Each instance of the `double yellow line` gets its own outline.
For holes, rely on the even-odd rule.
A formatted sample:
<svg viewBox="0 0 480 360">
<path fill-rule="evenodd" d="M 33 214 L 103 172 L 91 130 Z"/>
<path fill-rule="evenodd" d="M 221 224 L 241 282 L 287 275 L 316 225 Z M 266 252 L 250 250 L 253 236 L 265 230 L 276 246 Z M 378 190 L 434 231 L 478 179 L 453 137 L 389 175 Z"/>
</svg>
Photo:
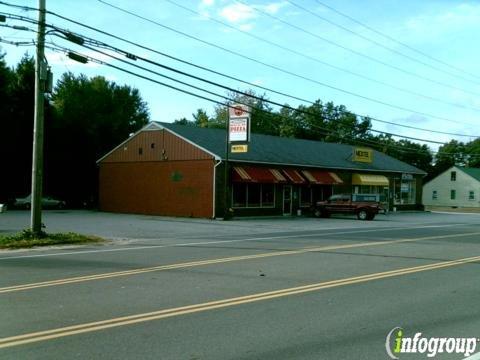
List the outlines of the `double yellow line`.
<svg viewBox="0 0 480 360">
<path fill-rule="evenodd" d="M 261 301 L 337 287 L 361 283 L 376 280 L 426 271 L 439 269 L 471 263 L 480 261 L 480 256 L 472 257 L 401 269 L 365 275 L 295 287 L 221 300 L 186 306 L 167 309 L 157 311 L 93 322 L 15 336 L 0 339 L 0 349 L 75 335 L 128 325 L 205 311 Z"/>
<path fill-rule="evenodd" d="M 196 261 L 142 268 L 130 270 L 113 272 L 67 278 L 26 284 L 4 287 L 0 288 L 0 294 L 29 290 L 39 288 L 63 285 L 118 277 L 129 276 L 153 272 L 177 269 L 217 264 L 272 257 L 302 254 L 312 252 L 326 251 L 375 246 L 387 245 L 428 240 L 435 240 L 447 238 L 454 238 L 467 236 L 480 235 L 480 232 L 433 236 L 413 238 L 407 238 L 395 240 L 377 241 L 366 242 L 343 245 L 335 245 L 319 247 L 314 247 L 257 254 Z"/>
</svg>

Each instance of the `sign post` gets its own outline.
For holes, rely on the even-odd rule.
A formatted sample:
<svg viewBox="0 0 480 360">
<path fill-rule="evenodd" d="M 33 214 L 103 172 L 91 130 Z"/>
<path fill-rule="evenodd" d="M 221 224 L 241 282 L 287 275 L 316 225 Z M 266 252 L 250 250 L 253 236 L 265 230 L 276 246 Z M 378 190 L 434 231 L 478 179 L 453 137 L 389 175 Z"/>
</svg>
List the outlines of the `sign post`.
<svg viewBox="0 0 480 360">
<path fill-rule="evenodd" d="M 228 164 L 230 151 L 233 153 L 246 153 L 248 150 L 248 143 L 250 140 L 250 109 L 247 105 L 239 104 L 232 104 L 229 108 L 229 116 L 226 128 L 226 144 L 225 153 L 224 176 L 224 220 L 229 220 L 232 216 L 232 211 L 230 202 L 229 179 L 229 168 Z"/>
</svg>

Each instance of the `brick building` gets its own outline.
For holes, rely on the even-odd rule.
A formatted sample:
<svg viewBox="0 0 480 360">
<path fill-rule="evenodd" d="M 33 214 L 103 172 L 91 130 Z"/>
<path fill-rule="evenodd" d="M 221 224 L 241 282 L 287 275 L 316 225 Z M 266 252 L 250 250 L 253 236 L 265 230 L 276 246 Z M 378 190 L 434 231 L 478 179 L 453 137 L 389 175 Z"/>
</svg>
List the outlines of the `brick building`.
<svg viewBox="0 0 480 360">
<path fill-rule="evenodd" d="M 307 211 L 313 202 L 326 199 L 331 195 L 341 193 L 376 194 L 391 209 L 416 209 L 421 208 L 423 171 L 377 151 L 371 151 L 372 158 L 371 162 L 354 161 L 355 146 L 298 139 L 252 134 L 248 153 L 229 154 L 227 178 L 228 207 L 232 208 L 235 215 L 282 215 L 297 214 L 298 210 Z M 225 209 L 225 130 L 156 122 L 151 122 L 99 160 L 99 201 L 101 211 L 210 218 L 223 216 Z"/>
</svg>

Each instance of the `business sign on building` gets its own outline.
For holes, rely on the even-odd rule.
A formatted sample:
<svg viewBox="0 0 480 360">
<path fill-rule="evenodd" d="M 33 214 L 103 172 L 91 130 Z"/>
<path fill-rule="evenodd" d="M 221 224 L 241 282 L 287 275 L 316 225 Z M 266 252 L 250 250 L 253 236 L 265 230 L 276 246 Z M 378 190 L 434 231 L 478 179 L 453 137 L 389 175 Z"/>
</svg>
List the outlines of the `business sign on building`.
<svg viewBox="0 0 480 360">
<path fill-rule="evenodd" d="M 237 145 L 239 144 L 235 145 L 231 145 L 231 152 L 234 153 L 244 153 L 248 152 L 248 145 L 246 144 Z"/>
<path fill-rule="evenodd" d="M 250 110 L 248 106 L 241 104 L 234 104 L 229 107 L 229 138 L 230 142 L 238 142 L 245 143 L 249 142 L 250 134 Z"/>
<path fill-rule="evenodd" d="M 353 149 L 353 155 L 352 159 L 356 162 L 371 163 L 373 162 L 373 150 L 366 148 L 359 148 L 357 147 Z"/>
</svg>

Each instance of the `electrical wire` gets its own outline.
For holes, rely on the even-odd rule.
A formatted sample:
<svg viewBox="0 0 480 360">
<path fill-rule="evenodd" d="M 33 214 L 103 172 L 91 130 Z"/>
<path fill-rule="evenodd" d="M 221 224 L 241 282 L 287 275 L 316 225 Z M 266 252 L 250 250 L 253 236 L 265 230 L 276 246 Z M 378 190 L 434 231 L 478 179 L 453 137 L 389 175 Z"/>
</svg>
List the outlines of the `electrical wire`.
<svg viewBox="0 0 480 360">
<path fill-rule="evenodd" d="M 446 74 L 450 76 L 464 80 L 477 85 L 480 84 L 480 82 L 472 80 L 445 70 L 417 59 L 409 55 L 403 53 L 395 49 L 389 47 L 375 40 L 361 34 L 320 15 L 315 12 L 308 9 L 290 0 L 285 0 L 286 2 L 299 9 L 331 25 L 341 29 L 355 36 L 384 49 L 392 53 L 417 63 L 441 73 Z M 243 2 L 239 0 L 235 0 L 241 3 Z"/>
<path fill-rule="evenodd" d="M 163 24 L 157 21 L 149 19 L 145 17 L 102 0 L 96 0 L 120 11 L 141 19 L 173 32 L 221 50 L 264 66 L 297 78 L 340 92 L 372 102 L 388 107 L 437 119 L 458 124 L 466 124 L 452 119 L 447 118 L 419 111 L 401 106 L 396 105 L 369 97 L 347 90 L 321 82 L 310 77 L 296 73 L 251 57 L 210 42 Z M 468 124 L 466 125 L 475 126 L 474 124 Z"/>
<path fill-rule="evenodd" d="M 282 50 L 331 68 L 370 82 L 377 84 L 411 95 L 444 104 L 452 106 L 476 111 L 480 111 L 480 108 L 473 107 L 447 101 L 408 89 L 397 86 L 362 74 L 327 62 L 316 57 L 311 56 L 304 53 L 285 46 L 256 35 L 251 32 L 243 30 L 212 17 L 201 13 L 178 3 L 172 0 L 163 0 L 169 3 L 191 13 L 220 24 L 230 29 L 232 29 L 256 40 L 278 48 Z M 260 13 L 280 21 L 309 34 L 310 35 L 314 36 L 316 35 L 297 26 L 284 21 L 279 18 L 272 15 L 255 7 L 250 7 Z M 239 0 L 234 0 L 238 3 L 249 7 L 251 6 Z M 480 96 L 480 93 L 472 93 L 475 95 Z"/>
<path fill-rule="evenodd" d="M 283 104 L 232 88 L 204 78 L 194 75 L 154 61 L 107 44 L 94 40 L 93 41 L 93 45 L 97 45 L 103 46 L 109 49 L 126 56 L 128 58 L 132 58 L 140 60 L 175 73 L 195 79 L 211 85 L 216 86 L 228 91 L 253 98 L 253 99 L 261 101 L 296 112 L 302 112 L 308 115 L 312 114 L 298 109 Z M 460 136 L 472 138 L 473 137 L 480 137 L 471 134 L 469 135 L 445 132 L 437 130 L 426 129 L 405 125 L 398 125 L 396 126 L 401 126 L 413 129 L 424 131 L 431 133 L 435 133 L 447 135 Z M 389 133 L 387 132 L 374 129 L 371 129 L 371 131 L 399 137 L 403 137 L 401 135 Z M 84 46 L 88 49 L 99 52 L 107 56 L 111 56 L 110 54 L 102 52 L 100 50 Z M 72 33 L 76 36 L 81 37 L 87 41 L 93 40 L 83 35 Z M 170 80 L 177 81 L 177 79 L 169 78 Z M 116 58 L 116 59 L 124 62 L 124 60 Z M 63 39 L 68 40 L 64 37 L 60 35 Z M 351 113 L 353 115 L 358 117 L 358 115 Z M 166 77 L 163 73 L 161 76 Z M 366 120 L 371 118 L 365 117 Z M 61 34 L 63 30 L 59 30 Z M 392 123 L 386 121 L 381 122 Z M 189 84 L 188 84 L 188 86 L 194 86 Z M 53 34 L 58 36 L 58 34 Z"/>
<path fill-rule="evenodd" d="M 480 79 L 480 76 L 476 75 L 465 70 L 434 57 L 405 43 L 398 40 L 356 19 L 351 16 L 344 13 L 338 10 L 332 6 L 328 5 L 321 1 L 315 0 L 318 4 L 343 17 L 348 19 L 353 22 L 386 39 L 400 45 L 409 50 L 425 57 L 431 60 L 450 68 L 475 78 Z"/>
<path fill-rule="evenodd" d="M 274 93 L 292 99 L 313 104 L 318 104 L 318 103 L 276 90 L 240 79 L 240 78 L 225 74 L 217 71 L 179 58 L 140 44 L 101 30 L 53 12 L 47 11 L 49 13 L 57 17 L 88 29 L 92 30 L 135 46 L 149 51 L 182 63 L 235 81 L 266 91 Z M 433 131 L 430 129 L 422 128 L 400 124 L 393 122 L 379 119 L 379 118 L 369 116 L 356 113 L 351 113 L 360 117 L 367 117 L 373 121 L 392 125 L 402 127 L 424 131 Z M 448 135 L 458 136 L 473 137 L 470 135 L 452 133 L 448 133 Z M 467 125 L 473 125 L 468 123 L 456 122 L 457 123 Z M 35 22 L 35 20 L 26 18 L 29 20 Z"/>
</svg>

